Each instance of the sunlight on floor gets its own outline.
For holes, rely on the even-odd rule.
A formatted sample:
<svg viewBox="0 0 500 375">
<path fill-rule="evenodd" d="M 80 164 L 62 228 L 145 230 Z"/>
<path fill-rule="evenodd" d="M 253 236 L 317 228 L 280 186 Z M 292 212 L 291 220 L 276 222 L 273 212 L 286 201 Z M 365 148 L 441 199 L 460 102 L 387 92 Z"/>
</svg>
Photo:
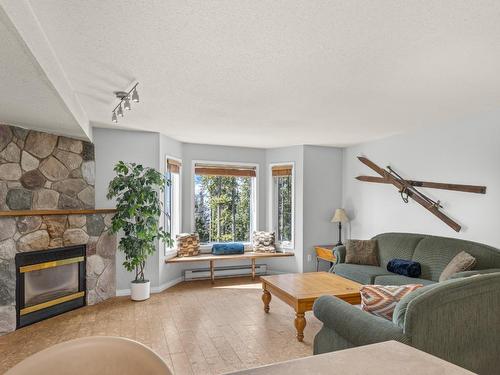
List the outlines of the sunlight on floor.
<svg viewBox="0 0 500 375">
<path fill-rule="evenodd" d="M 262 284 L 260 283 L 257 283 L 253 284 L 241 284 L 233 285 L 217 286 L 212 287 L 215 289 L 262 289 Z"/>
</svg>

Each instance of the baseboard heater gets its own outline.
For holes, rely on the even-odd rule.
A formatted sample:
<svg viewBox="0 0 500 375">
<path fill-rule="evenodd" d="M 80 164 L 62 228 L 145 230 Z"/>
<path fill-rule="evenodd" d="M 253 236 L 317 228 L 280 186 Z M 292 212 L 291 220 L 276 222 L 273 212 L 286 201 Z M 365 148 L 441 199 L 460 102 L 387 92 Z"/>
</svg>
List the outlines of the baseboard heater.
<svg viewBox="0 0 500 375">
<path fill-rule="evenodd" d="M 215 267 L 214 272 L 215 278 L 219 278 L 239 276 L 246 276 L 252 274 L 252 269 L 251 265 L 243 265 L 241 266 L 233 266 Z M 210 268 L 201 268 L 199 269 L 192 269 L 184 270 L 184 280 L 186 281 L 204 279 L 210 279 Z M 257 264 L 255 268 L 256 275 L 265 275 L 267 272 L 267 264 Z"/>
</svg>

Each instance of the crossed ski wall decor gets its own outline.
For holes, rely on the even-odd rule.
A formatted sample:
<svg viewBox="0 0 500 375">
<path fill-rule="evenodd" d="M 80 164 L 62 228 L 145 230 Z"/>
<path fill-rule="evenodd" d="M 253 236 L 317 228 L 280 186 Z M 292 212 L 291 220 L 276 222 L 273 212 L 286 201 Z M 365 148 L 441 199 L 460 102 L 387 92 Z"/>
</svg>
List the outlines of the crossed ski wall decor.
<svg viewBox="0 0 500 375">
<path fill-rule="evenodd" d="M 409 180 L 404 179 L 389 166 L 385 170 L 365 157 L 357 157 L 361 162 L 381 176 L 359 176 L 355 179 L 366 182 L 390 184 L 394 185 L 398 190 L 404 202 L 408 203 L 410 198 L 414 200 L 457 232 L 461 231 L 461 226 L 441 211 L 443 207 L 439 201 L 435 201 L 425 195 L 416 189 L 416 187 L 422 187 L 447 190 L 458 191 L 471 193 L 486 194 L 486 186 L 465 185 Z"/>
</svg>

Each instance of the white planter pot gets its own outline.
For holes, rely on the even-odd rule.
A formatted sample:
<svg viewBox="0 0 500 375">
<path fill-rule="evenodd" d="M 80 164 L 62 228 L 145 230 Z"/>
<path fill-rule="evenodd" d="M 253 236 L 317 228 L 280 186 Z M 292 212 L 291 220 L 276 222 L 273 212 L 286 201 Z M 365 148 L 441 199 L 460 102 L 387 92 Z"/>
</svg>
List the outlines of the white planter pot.
<svg viewBox="0 0 500 375">
<path fill-rule="evenodd" d="M 150 298 L 150 281 L 145 282 L 137 283 L 132 282 L 131 285 L 131 299 L 135 301 L 142 301 Z"/>
</svg>

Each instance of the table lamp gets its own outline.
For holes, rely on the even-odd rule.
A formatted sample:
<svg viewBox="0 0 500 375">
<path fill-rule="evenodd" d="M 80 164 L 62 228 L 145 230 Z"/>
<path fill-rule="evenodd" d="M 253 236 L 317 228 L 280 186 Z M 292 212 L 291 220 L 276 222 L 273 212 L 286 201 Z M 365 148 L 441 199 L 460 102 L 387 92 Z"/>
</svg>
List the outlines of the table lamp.
<svg viewBox="0 0 500 375">
<path fill-rule="evenodd" d="M 348 222 L 350 220 L 349 219 L 344 209 L 340 208 L 336 209 L 334 215 L 331 220 L 332 223 L 338 223 L 339 235 L 339 240 L 336 246 L 343 245 L 341 239 L 342 227 L 342 223 Z"/>
</svg>

